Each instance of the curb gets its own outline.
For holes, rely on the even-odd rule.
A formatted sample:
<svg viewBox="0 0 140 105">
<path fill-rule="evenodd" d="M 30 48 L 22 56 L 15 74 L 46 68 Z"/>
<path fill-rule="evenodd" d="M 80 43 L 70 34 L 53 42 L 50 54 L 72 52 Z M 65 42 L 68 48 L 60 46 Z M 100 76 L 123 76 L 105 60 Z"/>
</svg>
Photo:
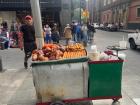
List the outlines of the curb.
<svg viewBox="0 0 140 105">
<path fill-rule="evenodd" d="M 134 30 L 119 30 L 119 32 L 131 33 L 134 33 L 136 31 Z"/>
</svg>

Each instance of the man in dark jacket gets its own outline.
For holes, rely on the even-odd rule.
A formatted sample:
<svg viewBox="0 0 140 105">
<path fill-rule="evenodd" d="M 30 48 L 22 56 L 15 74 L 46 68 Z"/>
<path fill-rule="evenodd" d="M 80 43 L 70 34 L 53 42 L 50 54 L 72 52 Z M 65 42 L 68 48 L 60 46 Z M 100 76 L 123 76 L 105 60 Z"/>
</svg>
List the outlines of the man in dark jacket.
<svg viewBox="0 0 140 105">
<path fill-rule="evenodd" d="M 88 32 L 89 36 L 88 34 L 88 39 L 91 43 L 94 39 L 94 34 L 96 31 L 94 27 L 94 24 L 89 24 L 89 22 L 87 26 L 88 28 Z"/>
<path fill-rule="evenodd" d="M 33 21 L 31 16 L 27 15 L 25 18 L 25 24 L 21 26 L 20 30 L 23 35 L 24 50 L 25 53 L 24 64 L 25 69 L 29 68 L 28 67 L 28 63 L 27 62 L 30 57 L 31 57 L 32 51 L 36 49 L 37 48 L 36 44 L 35 40 L 36 42 L 35 38 L 36 40 L 35 35 L 35 30 L 33 25 Z"/>
<path fill-rule="evenodd" d="M 52 39 L 53 43 L 59 43 L 60 37 L 57 25 L 55 22 L 54 25 L 52 29 Z"/>
</svg>

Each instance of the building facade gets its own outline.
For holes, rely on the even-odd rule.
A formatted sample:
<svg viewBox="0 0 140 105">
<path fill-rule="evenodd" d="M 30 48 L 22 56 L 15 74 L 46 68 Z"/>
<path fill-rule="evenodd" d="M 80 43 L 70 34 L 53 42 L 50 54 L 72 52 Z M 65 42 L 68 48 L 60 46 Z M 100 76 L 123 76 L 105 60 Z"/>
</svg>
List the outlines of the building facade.
<svg viewBox="0 0 140 105">
<path fill-rule="evenodd" d="M 101 5 L 102 9 L 101 10 L 101 23 L 106 24 L 104 23 L 108 23 L 113 24 L 111 23 L 118 24 L 123 23 L 125 28 L 127 27 L 128 17 L 129 13 L 129 9 L 130 1 L 132 0 L 104 0 L 104 1 Z"/>
<path fill-rule="evenodd" d="M 101 8 L 102 6 L 101 5 L 103 1 L 101 0 L 93 0 L 93 17 L 92 18 L 94 23 L 100 23 L 100 22 Z"/>
<path fill-rule="evenodd" d="M 7 22 L 9 26 L 12 22 L 13 21 L 17 20 L 18 21 L 23 22 L 23 17 L 25 17 L 27 15 L 31 15 L 31 11 L 30 0 L 0 0 L 0 24 L 3 21 L 7 21 Z M 59 24 L 68 23 L 63 21 L 62 21 L 64 16 L 62 16 L 64 11 L 63 12 L 64 4 L 66 4 L 67 5 L 64 1 L 67 1 L 65 0 L 40 0 L 40 6 L 42 18 L 42 21 L 43 25 L 48 23 L 49 24 L 54 23 L 54 22 Z M 70 7 L 69 5 L 71 4 L 68 4 L 68 8 L 69 7 Z M 71 20 L 66 20 L 69 21 Z"/>
<path fill-rule="evenodd" d="M 130 6 L 129 5 L 129 10 L 128 23 L 128 28 L 131 29 L 140 29 L 140 0 L 132 0 Z"/>
<path fill-rule="evenodd" d="M 98 15 L 97 17 L 99 16 L 100 18 L 100 23 L 104 23 L 102 24 L 108 23 L 113 24 L 111 23 L 118 24 L 123 23 L 124 27 L 124 28 L 131 29 L 138 29 L 136 28 L 140 29 L 140 0 L 102 0 L 104 1 L 100 2 L 100 6 L 99 10 L 100 16 Z M 96 12 L 95 14 L 97 14 Z"/>
</svg>

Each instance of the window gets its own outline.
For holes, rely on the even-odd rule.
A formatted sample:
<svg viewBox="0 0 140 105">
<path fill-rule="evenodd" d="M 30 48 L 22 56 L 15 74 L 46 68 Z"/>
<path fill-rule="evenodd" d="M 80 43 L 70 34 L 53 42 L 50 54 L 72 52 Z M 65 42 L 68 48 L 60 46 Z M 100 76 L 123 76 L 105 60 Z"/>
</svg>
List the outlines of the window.
<svg viewBox="0 0 140 105">
<path fill-rule="evenodd" d="M 104 6 L 106 6 L 106 1 L 108 0 L 104 0 Z"/>
<path fill-rule="evenodd" d="M 140 17 L 140 7 L 138 7 L 137 10 L 137 17 Z"/>
</svg>

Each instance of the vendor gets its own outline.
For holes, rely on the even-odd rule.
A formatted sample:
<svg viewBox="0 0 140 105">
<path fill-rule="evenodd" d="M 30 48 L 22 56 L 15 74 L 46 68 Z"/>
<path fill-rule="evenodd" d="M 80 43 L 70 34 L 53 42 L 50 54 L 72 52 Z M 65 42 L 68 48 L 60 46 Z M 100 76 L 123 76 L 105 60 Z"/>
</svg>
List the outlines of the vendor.
<svg viewBox="0 0 140 105">
<path fill-rule="evenodd" d="M 23 36 L 23 38 L 24 42 L 23 40 L 24 45 L 23 43 L 24 47 L 24 54 L 25 52 L 24 65 L 25 69 L 29 68 L 28 67 L 28 63 L 27 62 L 30 57 L 31 57 L 32 51 L 36 49 L 37 47 L 35 41 L 35 30 L 33 24 L 33 20 L 31 16 L 27 15 L 25 18 L 25 24 L 21 26 L 21 29 L 20 30 Z"/>
</svg>

